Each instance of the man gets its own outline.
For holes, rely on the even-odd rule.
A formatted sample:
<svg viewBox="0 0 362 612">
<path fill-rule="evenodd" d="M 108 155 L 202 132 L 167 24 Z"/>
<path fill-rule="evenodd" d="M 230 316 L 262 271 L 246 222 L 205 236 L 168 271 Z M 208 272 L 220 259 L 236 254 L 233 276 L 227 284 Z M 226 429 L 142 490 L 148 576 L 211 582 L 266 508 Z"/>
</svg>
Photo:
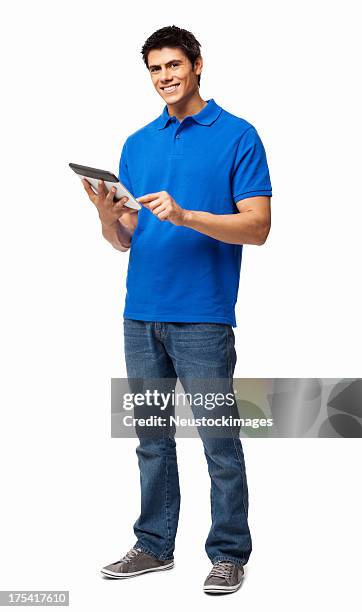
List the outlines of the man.
<svg viewBox="0 0 362 612">
<path fill-rule="evenodd" d="M 186 392 L 193 387 L 194 377 L 207 380 L 224 379 L 231 390 L 236 358 L 234 342 L 235 312 L 243 244 L 263 245 L 269 232 L 271 187 L 264 147 L 254 127 L 248 122 L 225 111 L 212 99 L 204 101 L 198 92 L 203 64 L 198 41 L 189 31 L 173 26 L 160 29 L 150 36 L 142 48 L 142 54 L 156 91 L 167 104 L 159 117 L 126 139 L 120 161 L 119 178 L 143 206 L 139 212 L 124 207 L 127 198 L 115 203 L 113 190 L 107 194 L 102 181 L 97 196 L 86 180 L 83 185 L 100 215 L 103 236 L 119 251 L 130 251 L 124 319 L 125 353 L 128 378 L 136 379 L 163 378 L 173 383 L 179 378 Z M 227 593 L 238 589 L 251 551 L 251 538 L 247 520 L 248 494 L 243 453 L 239 435 L 222 438 L 202 437 L 211 483 L 212 524 L 205 547 L 213 567 L 204 584 L 204 592 Z M 137 452 L 141 479 L 141 513 L 134 526 L 137 541 L 132 549 L 120 560 L 103 568 L 103 575 L 119 578 L 136 576 L 145 572 L 172 568 L 180 500 L 176 452 L 174 435 L 157 438 L 140 436 Z"/>
</svg>

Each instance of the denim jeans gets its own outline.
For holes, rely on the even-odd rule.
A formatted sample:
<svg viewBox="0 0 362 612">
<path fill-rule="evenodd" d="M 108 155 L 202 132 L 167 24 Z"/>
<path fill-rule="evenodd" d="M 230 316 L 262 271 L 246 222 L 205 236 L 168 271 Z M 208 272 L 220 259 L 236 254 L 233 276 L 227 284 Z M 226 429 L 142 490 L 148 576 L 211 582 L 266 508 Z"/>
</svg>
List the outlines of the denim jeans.
<svg viewBox="0 0 362 612">
<path fill-rule="evenodd" d="M 165 323 L 124 319 L 124 337 L 127 374 L 129 379 L 167 378 L 170 386 L 174 389 L 178 377 L 187 394 L 195 377 L 205 379 L 226 379 L 231 390 L 236 360 L 233 329 L 229 324 L 209 323 Z M 211 526 L 205 545 L 206 552 L 212 563 L 221 560 L 229 560 L 239 565 L 246 564 L 250 556 L 252 545 L 248 522 L 248 492 L 243 451 L 239 435 L 226 437 L 201 437 L 211 482 Z M 150 438 L 139 436 L 139 444 L 136 449 L 140 473 L 141 495 L 141 512 L 133 527 L 137 540 L 134 546 L 161 559 L 171 559 L 174 552 L 180 505 L 180 494 L 175 440 L 173 436 Z"/>
</svg>

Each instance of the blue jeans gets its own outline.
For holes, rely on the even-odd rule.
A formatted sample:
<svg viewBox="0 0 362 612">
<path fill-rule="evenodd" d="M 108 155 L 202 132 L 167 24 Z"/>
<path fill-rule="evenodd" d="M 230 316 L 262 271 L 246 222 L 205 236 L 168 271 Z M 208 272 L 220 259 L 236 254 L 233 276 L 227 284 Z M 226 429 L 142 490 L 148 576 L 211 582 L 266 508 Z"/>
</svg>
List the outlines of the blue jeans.
<svg viewBox="0 0 362 612">
<path fill-rule="evenodd" d="M 210 323 L 165 323 L 124 319 L 124 336 L 127 376 L 131 379 L 167 378 L 170 386 L 174 389 L 178 377 L 186 393 L 190 391 L 194 377 L 212 380 L 216 378 L 227 380 L 231 391 L 236 359 L 233 328 L 228 324 Z M 252 546 L 247 517 L 248 513 L 248 492 L 243 452 L 239 434 L 227 437 L 202 437 L 211 484 L 211 514 L 212 522 L 205 546 L 206 552 L 212 563 L 221 560 L 229 560 L 238 565 L 247 564 Z M 180 494 L 175 440 L 173 436 L 150 438 L 139 436 L 139 444 L 136 449 L 140 472 L 141 494 L 141 512 L 133 527 L 137 540 L 135 546 L 161 559 L 173 559 L 180 506 Z"/>
</svg>

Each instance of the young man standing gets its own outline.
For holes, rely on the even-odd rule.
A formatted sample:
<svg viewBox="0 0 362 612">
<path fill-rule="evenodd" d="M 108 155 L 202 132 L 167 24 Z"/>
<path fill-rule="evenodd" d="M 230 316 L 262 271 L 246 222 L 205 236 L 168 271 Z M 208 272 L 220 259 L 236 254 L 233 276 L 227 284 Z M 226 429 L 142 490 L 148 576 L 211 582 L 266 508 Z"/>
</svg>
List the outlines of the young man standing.
<svg viewBox="0 0 362 612">
<path fill-rule="evenodd" d="M 125 354 L 128 378 L 180 380 L 186 392 L 192 387 L 192 377 L 227 380 L 231 390 L 236 358 L 233 329 L 236 325 L 235 312 L 243 244 L 263 245 L 269 232 L 271 187 L 264 147 L 254 127 L 248 122 L 225 111 L 212 99 L 203 101 L 199 88 L 203 63 L 198 42 L 190 32 L 174 26 L 160 29 L 150 36 L 142 48 L 142 54 L 156 91 L 167 104 L 159 117 L 127 138 L 122 150 L 119 178 L 143 206 L 139 212 L 124 207 L 125 199 L 115 203 L 113 190 L 107 194 L 103 182 L 99 183 L 98 196 L 84 180 L 85 189 L 98 210 L 104 237 L 119 251 L 130 251 L 124 319 Z M 202 438 L 211 482 L 211 503 L 212 523 L 205 547 L 213 567 L 204 584 L 204 592 L 229 593 L 239 588 L 252 545 L 248 523 L 248 494 L 243 452 L 239 436 L 225 438 Z M 137 541 L 132 549 L 120 560 L 103 568 L 103 575 L 122 578 L 136 576 L 145 572 L 172 568 L 180 500 L 175 440 L 173 436 L 158 438 L 140 438 L 137 451 L 141 480 L 141 513 L 134 526 Z"/>
</svg>

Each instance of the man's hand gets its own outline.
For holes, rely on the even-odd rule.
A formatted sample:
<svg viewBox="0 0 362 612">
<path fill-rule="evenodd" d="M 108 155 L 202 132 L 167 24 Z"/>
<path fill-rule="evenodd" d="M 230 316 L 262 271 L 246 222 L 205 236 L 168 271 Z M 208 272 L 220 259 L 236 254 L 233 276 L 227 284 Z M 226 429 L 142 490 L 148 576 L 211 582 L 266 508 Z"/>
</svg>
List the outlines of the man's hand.
<svg viewBox="0 0 362 612">
<path fill-rule="evenodd" d="M 138 201 L 151 211 L 160 221 L 169 221 L 176 225 L 183 225 L 186 219 L 187 211 L 181 208 L 169 194 L 165 191 L 148 194 L 138 198 Z"/>
<path fill-rule="evenodd" d="M 95 192 L 89 182 L 84 178 L 82 182 L 91 202 L 95 205 L 98 211 L 99 217 L 104 228 L 111 227 L 119 219 L 121 219 L 124 214 L 132 212 L 137 213 L 138 211 L 125 206 L 125 203 L 128 201 L 128 197 L 124 197 L 117 201 L 114 201 L 114 197 L 117 189 L 114 187 L 107 193 L 105 185 L 103 180 L 98 181 L 98 193 Z"/>
</svg>

